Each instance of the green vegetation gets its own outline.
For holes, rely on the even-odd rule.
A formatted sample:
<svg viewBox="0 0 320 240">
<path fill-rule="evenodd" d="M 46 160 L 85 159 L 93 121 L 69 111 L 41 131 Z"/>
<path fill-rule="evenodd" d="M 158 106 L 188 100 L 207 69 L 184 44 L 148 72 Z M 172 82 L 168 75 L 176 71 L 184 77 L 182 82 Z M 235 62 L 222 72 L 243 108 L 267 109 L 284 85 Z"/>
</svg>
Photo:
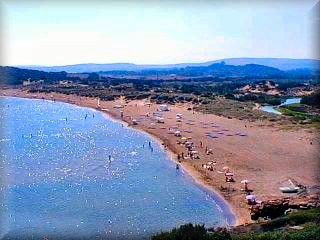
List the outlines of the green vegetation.
<svg viewBox="0 0 320 240">
<path fill-rule="evenodd" d="M 232 236 L 232 240 L 319 240 L 320 238 L 320 226 L 315 223 L 311 223 L 309 224 L 302 225 L 303 229 L 302 230 L 298 230 L 288 229 L 285 231 L 271 231 L 260 233 L 250 233 L 235 235 Z"/>
<path fill-rule="evenodd" d="M 304 123 L 320 122 L 320 117 L 319 113 L 315 112 L 313 112 L 313 109 L 307 108 L 309 107 L 301 104 L 289 104 L 291 105 L 280 106 L 278 109 L 281 113 L 287 116 L 291 116 L 294 120 L 300 121 L 304 121 Z"/>
<path fill-rule="evenodd" d="M 309 96 L 306 96 L 301 99 L 301 103 L 304 104 L 311 105 L 309 106 L 314 106 L 318 108 L 320 108 L 320 92 L 316 92 L 318 93 L 315 93 Z"/>
<path fill-rule="evenodd" d="M 219 231 L 209 232 L 208 231 L 204 226 L 205 225 L 193 225 L 191 223 L 180 226 L 179 228 L 175 228 L 169 232 L 163 232 L 152 237 L 152 240 L 227 240 L 231 239 L 231 235 L 225 230 L 224 229 Z"/>
<path fill-rule="evenodd" d="M 306 210 L 301 210 L 297 212 L 294 212 L 290 214 L 277 218 L 276 218 L 265 223 L 262 223 L 261 226 L 262 227 L 264 231 L 268 231 L 283 227 L 284 226 L 289 225 L 291 226 L 304 224 L 309 222 L 316 223 L 320 221 L 320 211 L 319 207 L 314 209 Z"/>
<path fill-rule="evenodd" d="M 243 227 L 235 227 L 229 230 L 220 228 L 216 229 L 207 229 L 202 225 L 195 225 L 189 224 L 183 225 L 168 232 L 163 232 L 152 237 L 152 240 L 320 240 L 320 208 L 315 208 L 317 209 L 302 210 L 269 221 L 269 222 L 258 224 L 253 224 Z"/>
<path fill-rule="evenodd" d="M 251 101 L 262 104 L 267 104 L 275 106 L 281 104 L 281 98 L 277 96 L 272 96 L 265 94 L 251 94 L 239 95 L 229 94 L 225 96 L 227 97 L 226 98 L 235 100 L 243 102 L 247 101 Z"/>
</svg>

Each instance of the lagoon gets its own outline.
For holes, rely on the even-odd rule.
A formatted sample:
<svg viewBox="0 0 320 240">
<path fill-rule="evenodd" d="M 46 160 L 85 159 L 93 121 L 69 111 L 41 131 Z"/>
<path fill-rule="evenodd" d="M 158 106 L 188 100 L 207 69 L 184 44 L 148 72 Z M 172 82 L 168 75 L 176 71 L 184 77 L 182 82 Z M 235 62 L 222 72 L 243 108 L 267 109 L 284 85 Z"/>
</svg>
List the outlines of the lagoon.
<svg viewBox="0 0 320 240">
<path fill-rule="evenodd" d="M 263 106 L 261 107 L 261 111 L 267 112 L 275 114 L 283 114 L 277 110 L 277 107 L 285 105 L 288 105 L 296 103 L 300 103 L 301 99 L 302 98 L 287 98 L 289 99 L 284 99 L 284 100 L 280 105 L 276 106 L 268 106 L 270 105 Z"/>
</svg>

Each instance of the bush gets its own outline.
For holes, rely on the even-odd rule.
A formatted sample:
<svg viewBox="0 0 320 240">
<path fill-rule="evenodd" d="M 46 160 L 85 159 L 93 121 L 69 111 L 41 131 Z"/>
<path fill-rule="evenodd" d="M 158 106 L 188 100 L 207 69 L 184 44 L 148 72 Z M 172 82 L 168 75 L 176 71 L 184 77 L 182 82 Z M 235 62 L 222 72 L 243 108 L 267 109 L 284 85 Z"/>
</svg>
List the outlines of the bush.
<svg viewBox="0 0 320 240">
<path fill-rule="evenodd" d="M 180 226 L 179 228 L 175 228 L 169 232 L 163 232 L 152 237 L 152 240 L 231 240 L 231 237 L 229 233 L 225 231 L 218 231 L 208 232 L 204 225 L 194 225 L 190 223 Z"/>
<path fill-rule="evenodd" d="M 320 108 L 320 92 L 318 92 L 309 96 L 306 96 L 301 99 L 301 103 L 304 104 L 317 107 Z"/>
<path fill-rule="evenodd" d="M 300 230 L 280 231 L 272 231 L 260 233 L 253 233 L 241 234 L 232 236 L 232 240 L 320 240 L 320 226 L 314 223 L 309 223 L 305 225 L 304 224 L 304 229 Z"/>
</svg>

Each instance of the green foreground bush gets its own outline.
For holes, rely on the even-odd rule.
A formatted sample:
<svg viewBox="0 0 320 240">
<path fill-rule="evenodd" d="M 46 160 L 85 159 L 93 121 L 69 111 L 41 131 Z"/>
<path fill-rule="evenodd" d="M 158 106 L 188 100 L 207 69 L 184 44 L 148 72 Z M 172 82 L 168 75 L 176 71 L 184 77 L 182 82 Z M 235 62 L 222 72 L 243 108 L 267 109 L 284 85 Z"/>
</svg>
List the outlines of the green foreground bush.
<svg viewBox="0 0 320 240">
<path fill-rule="evenodd" d="M 232 234 L 224 229 L 217 229 L 208 231 L 203 225 L 194 225 L 190 223 L 185 225 L 183 225 L 168 232 L 162 232 L 152 237 L 152 240 L 320 240 L 320 209 L 315 209 L 305 210 L 294 213 L 274 219 L 266 223 L 261 223 L 258 232 L 242 233 L 235 233 L 238 231 L 232 231 Z M 292 229 L 290 226 L 302 226 L 301 230 Z"/>
</svg>

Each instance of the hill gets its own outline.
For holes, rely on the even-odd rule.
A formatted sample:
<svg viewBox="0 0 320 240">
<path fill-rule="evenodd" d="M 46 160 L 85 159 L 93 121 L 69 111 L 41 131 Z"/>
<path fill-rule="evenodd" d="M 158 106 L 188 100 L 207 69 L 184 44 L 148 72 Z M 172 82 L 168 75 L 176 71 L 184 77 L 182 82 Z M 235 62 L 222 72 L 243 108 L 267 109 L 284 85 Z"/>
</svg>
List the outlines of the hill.
<svg viewBox="0 0 320 240">
<path fill-rule="evenodd" d="M 301 69 L 320 69 L 320 60 L 308 59 L 299 59 L 277 58 L 228 58 L 224 59 L 199 63 L 183 63 L 175 64 L 153 65 L 139 65 L 131 63 L 120 63 L 98 64 L 93 63 L 58 66 L 33 66 L 35 65 L 16 66 L 16 67 L 28 69 L 38 70 L 50 72 L 54 72 L 65 71 L 71 73 L 93 72 L 108 71 L 113 71 L 117 70 L 122 71 L 139 71 L 149 69 L 166 69 L 177 68 L 194 67 L 209 66 L 216 63 L 224 62 L 229 65 L 239 65 L 254 64 L 277 68 L 284 71 L 288 70 Z"/>
<path fill-rule="evenodd" d="M 36 81 L 38 80 L 42 80 L 46 82 L 49 82 L 62 80 L 67 78 L 67 73 L 65 72 L 48 72 L 35 70 L 23 69 L 12 67 L 1 67 L 0 65 L 0 84 L 4 84 L 15 85 L 22 84 L 23 81 L 28 79 Z"/>
<path fill-rule="evenodd" d="M 217 77 L 222 78 L 230 77 L 235 78 L 262 78 L 285 79 L 283 78 L 292 79 L 307 79 L 317 77 L 319 73 L 308 71 L 283 71 L 276 68 L 255 64 L 237 65 L 229 65 L 224 62 L 219 63 L 215 63 L 208 66 L 190 66 L 182 68 L 156 69 L 144 69 L 137 71 L 129 71 L 125 70 L 119 71 L 98 71 L 101 69 L 97 65 L 93 70 L 98 73 L 82 74 L 92 78 L 93 74 L 98 75 L 94 78 L 99 78 L 98 74 L 104 76 L 118 78 L 126 78 L 130 79 L 130 76 L 135 76 L 139 79 L 147 79 L 146 77 L 157 80 L 160 79 L 167 79 L 168 75 L 172 79 L 186 79 L 213 78 Z M 16 68 L 14 67 L 0 67 L 0 77 L 1 83 L 8 84 L 14 84 L 12 85 L 21 84 L 25 80 L 31 79 L 32 80 L 42 80 L 46 82 L 55 82 L 61 80 L 75 80 L 79 78 L 78 74 L 69 74 L 65 71 L 55 72 L 49 72 L 36 70 Z M 79 65 L 77 70 L 81 70 L 81 65 Z"/>
</svg>

